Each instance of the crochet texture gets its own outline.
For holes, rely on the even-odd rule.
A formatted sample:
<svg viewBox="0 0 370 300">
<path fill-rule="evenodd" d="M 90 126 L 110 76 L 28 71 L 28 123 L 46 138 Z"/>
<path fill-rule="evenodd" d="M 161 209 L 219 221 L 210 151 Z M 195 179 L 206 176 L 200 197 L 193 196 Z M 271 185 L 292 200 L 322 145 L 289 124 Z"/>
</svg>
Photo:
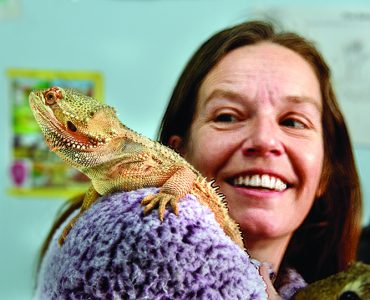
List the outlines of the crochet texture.
<svg viewBox="0 0 370 300">
<path fill-rule="evenodd" d="M 60 230 L 55 235 L 43 260 L 38 280 L 36 299 L 207 299 L 267 299 L 263 281 L 254 265 L 250 261 L 248 255 L 244 252 L 226 236 L 214 218 L 213 214 L 208 208 L 203 206 L 190 194 L 179 202 L 179 217 L 167 210 L 163 223 L 158 218 L 156 209 L 145 217 L 140 202 L 147 194 L 159 191 L 153 187 L 130 192 L 119 192 L 102 197 L 98 202 L 85 212 L 72 229 L 62 247 L 56 245 Z"/>
</svg>

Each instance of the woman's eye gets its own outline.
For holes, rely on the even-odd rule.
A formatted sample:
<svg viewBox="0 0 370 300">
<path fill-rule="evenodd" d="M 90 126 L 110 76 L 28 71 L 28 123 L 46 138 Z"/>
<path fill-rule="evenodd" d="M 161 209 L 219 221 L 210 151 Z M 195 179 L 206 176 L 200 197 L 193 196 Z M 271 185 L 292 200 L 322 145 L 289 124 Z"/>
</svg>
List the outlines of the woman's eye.
<svg viewBox="0 0 370 300">
<path fill-rule="evenodd" d="M 236 120 L 238 119 L 234 116 L 230 114 L 228 114 L 224 113 L 226 114 L 221 114 L 217 116 L 216 117 L 214 121 L 217 122 L 230 123 L 238 121 Z"/>
<path fill-rule="evenodd" d="M 281 123 L 281 125 L 298 129 L 304 129 L 308 127 L 302 122 L 298 120 L 291 118 L 287 118 L 289 119 L 284 119 Z"/>
</svg>

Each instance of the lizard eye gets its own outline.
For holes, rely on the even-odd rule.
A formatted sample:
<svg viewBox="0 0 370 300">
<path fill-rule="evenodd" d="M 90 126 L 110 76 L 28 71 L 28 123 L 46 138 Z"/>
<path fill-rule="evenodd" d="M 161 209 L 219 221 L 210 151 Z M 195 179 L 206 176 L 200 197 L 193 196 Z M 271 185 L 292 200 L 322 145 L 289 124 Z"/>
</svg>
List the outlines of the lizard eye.
<svg viewBox="0 0 370 300">
<path fill-rule="evenodd" d="M 45 93 L 44 98 L 45 96 L 45 101 L 47 105 L 51 105 L 55 104 L 55 103 L 57 99 L 57 97 L 54 91 L 49 91 Z"/>
<path fill-rule="evenodd" d="M 72 131 L 72 132 L 76 132 L 77 131 L 77 127 L 70 121 L 67 121 L 67 125 L 68 129 Z"/>
<path fill-rule="evenodd" d="M 344 292 L 340 295 L 338 299 L 341 300 L 361 300 L 361 299 L 355 292 L 351 291 L 346 291 Z"/>
</svg>

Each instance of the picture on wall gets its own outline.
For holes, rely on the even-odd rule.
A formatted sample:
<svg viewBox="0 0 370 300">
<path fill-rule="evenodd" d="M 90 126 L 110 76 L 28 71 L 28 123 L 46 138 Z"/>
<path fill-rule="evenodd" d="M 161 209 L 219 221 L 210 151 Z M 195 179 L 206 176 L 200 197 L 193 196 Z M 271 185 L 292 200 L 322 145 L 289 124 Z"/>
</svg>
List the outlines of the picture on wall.
<svg viewBox="0 0 370 300">
<path fill-rule="evenodd" d="M 61 159 L 51 152 L 45 142 L 40 129 L 34 118 L 30 108 L 28 98 L 31 91 L 37 89 L 44 89 L 53 86 L 59 86 L 65 88 L 73 88 L 79 90 L 85 94 L 101 100 L 103 93 L 103 81 L 101 73 L 96 72 L 37 70 L 13 69 L 9 69 L 7 72 L 9 83 L 9 97 L 11 104 L 12 122 L 11 126 L 12 130 L 12 156 L 9 171 L 11 182 L 10 193 L 15 195 L 60 196 L 70 197 L 80 192 L 86 191 L 89 181 L 87 177 L 76 169 L 67 166 Z"/>
</svg>

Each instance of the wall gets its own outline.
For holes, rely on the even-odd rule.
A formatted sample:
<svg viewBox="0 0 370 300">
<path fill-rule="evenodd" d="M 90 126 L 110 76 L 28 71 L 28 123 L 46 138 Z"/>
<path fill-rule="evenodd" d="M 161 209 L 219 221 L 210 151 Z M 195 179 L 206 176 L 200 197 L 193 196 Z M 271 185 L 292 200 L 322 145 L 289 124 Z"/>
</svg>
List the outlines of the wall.
<svg viewBox="0 0 370 300">
<path fill-rule="evenodd" d="M 117 108 L 121 119 L 130 127 L 150 137 L 154 137 L 158 124 L 174 83 L 185 62 L 200 43 L 216 30 L 243 20 L 250 15 L 250 6 L 261 1 L 230 0 L 180 0 L 146 1 L 82 0 L 78 1 L 36 0 L 32 1 L 20 1 L 21 13 L 17 18 L 0 19 L 0 97 L 2 105 L 0 112 L 1 143 L 0 152 L 0 168 L 3 179 L 0 184 L 0 267 L 0 299 L 31 299 L 37 253 L 41 243 L 63 201 L 62 197 L 53 199 L 12 197 L 5 192 L 9 184 L 8 169 L 11 147 L 9 92 L 5 70 L 10 67 L 73 70 L 100 70 L 105 76 L 105 100 Z M 370 220 L 370 170 L 365 168 L 365 162 L 370 162 L 370 149 L 357 147 L 355 151 L 365 195 L 366 203 L 366 220 Z M 284 4 L 289 5 L 289 1 L 282 2 L 277 0 L 265 4 Z M 365 1 L 351 1 L 352 5 L 364 5 Z M 319 1 L 303 1 L 310 5 L 319 5 Z M 327 5 L 337 5 L 338 1 L 329 1 Z"/>
</svg>

